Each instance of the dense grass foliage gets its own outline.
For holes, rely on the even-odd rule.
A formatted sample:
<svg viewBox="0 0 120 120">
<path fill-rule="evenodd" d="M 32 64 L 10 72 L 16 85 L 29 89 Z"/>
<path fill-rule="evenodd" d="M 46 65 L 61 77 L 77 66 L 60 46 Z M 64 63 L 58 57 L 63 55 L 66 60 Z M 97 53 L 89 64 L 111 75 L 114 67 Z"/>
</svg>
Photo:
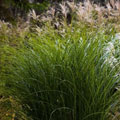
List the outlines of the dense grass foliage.
<svg viewBox="0 0 120 120">
<path fill-rule="evenodd" d="M 117 10 L 112 9 L 110 13 L 110 5 L 104 8 L 86 1 L 87 2 L 77 4 L 72 2 L 64 2 L 60 4 L 54 4 L 45 14 L 39 15 L 33 9 L 29 14 L 26 21 L 21 18 L 13 25 L 0 20 L 0 120 L 16 120 L 14 119 L 23 120 L 69 120 L 112 120 L 119 119 L 120 114 L 117 112 L 119 109 L 119 73 L 120 69 L 119 67 L 120 55 L 119 51 L 120 43 L 120 34 L 116 32 L 120 30 L 118 25 L 119 16 L 115 17 L 110 15 L 119 12 L 118 1 L 115 5 Z M 38 7 L 33 4 L 29 4 L 35 9 L 42 9 L 41 5 L 45 6 L 48 5 L 45 1 L 45 4 L 38 4 Z M 107 19 L 105 15 L 108 15 Z"/>
<path fill-rule="evenodd" d="M 114 35 L 114 31 L 100 28 L 98 29 L 90 27 L 87 25 L 78 24 L 76 25 L 74 24 L 65 28 L 65 32 L 61 33 L 51 27 L 47 27 L 47 28 L 38 33 L 31 33 L 27 34 L 27 42 L 26 39 L 23 43 L 24 45 L 13 55 L 12 64 L 10 71 L 6 80 L 6 92 L 9 96 L 13 96 L 13 98 L 17 98 L 20 102 L 25 113 L 34 120 L 91 120 L 109 120 L 110 116 L 110 111 L 114 111 L 119 101 L 118 100 L 119 95 L 118 92 L 114 92 L 116 86 L 116 82 L 119 78 L 114 76 L 118 73 L 118 68 L 109 66 L 109 62 L 105 62 L 105 48 L 107 44 L 111 39 Z"/>
</svg>

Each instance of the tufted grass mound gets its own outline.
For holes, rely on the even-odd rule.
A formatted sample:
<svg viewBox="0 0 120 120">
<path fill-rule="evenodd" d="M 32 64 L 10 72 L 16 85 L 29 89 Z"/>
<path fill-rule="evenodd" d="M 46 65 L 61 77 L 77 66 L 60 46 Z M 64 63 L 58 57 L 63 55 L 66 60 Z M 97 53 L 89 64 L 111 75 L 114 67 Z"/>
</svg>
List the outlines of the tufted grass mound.
<svg viewBox="0 0 120 120">
<path fill-rule="evenodd" d="M 111 66 L 106 62 L 105 51 L 105 47 L 107 42 L 109 42 L 114 34 L 114 31 L 106 29 L 106 30 L 101 28 L 97 29 L 93 27 L 92 29 L 85 25 L 73 25 L 65 28 L 64 32 L 61 33 L 51 27 L 47 27 L 47 28 L 38 33 L 30 33 L 28 36 L 28 40 L 22 49 L 19 50 L 16 55 L 14 55 L 13 65 L 11 68 L 11 73 L 8 78 L 6 82 L 6 87 L 9 89 L 8 94 L 20 100 L 24 110 L 33 120 L 96 120 L 109 120 L 111 117 L 114 110 L 119 103 L 119 96 L 118 92 L 119 91 L 115 92 L 116 85 L 116 81 L 118 82 L 119 78 L 116 75 L 119 69 L 113 66 Z"/>
</svg>

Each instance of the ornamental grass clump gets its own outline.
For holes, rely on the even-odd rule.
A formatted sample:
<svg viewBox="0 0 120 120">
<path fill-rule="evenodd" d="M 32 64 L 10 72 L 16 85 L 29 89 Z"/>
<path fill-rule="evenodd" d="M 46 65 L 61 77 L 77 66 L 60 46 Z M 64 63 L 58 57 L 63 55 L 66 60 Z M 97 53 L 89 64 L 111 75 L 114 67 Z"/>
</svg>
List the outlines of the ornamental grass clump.
<svg viewBox="0 0 120 120">
<path fill-rule="evenodd" d="M 110 37 L 109 37 L 101 30 L 92 31 L 86 28 L 86 26 L 82 27 L 77 25 L 75 28 L 75 26 L 71 29 L 70 27 L 65 29 L 66 33 L 62 36 L 54 30 L 52 28 L 41 32 L 39 36 L 33 34 L 29 35 L 29 44 L 28 42 L 29 47 L 22 49 L 17 53 L 13 67 L 11 68 L 12 72 L 9 81 L 5 84 L 9 89 L 9 95 L 21 100 L 21 102 L 24 106 L 23 108 L 33 120 L 95 120 L 109 120 L 114 112 L 114 110 L 119 102 L 119 95 L 117 90 L 115 93 L 116 82 L 120 78 L 115 77 L 116 73 L 116 69 L 112 68 L 109 64 L 105 64 L 104 53 L 105 44 Z"/>
</svg>

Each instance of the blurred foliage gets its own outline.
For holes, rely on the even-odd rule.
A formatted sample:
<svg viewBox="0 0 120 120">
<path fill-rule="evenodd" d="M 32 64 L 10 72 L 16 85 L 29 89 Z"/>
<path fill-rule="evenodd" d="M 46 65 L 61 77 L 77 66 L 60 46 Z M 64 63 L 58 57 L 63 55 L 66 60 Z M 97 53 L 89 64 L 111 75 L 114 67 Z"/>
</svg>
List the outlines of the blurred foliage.
<svg viewBox="0 0 120 120">
<path fill-rule="evenodd" d="M 0 119 L 3 120 L 28 120 L 27 116 L 26 116 L 25 112 L 22 111 L 22 105 L 20 105 L 19 101 L 15 100 L 16 99 L 11 96 L 7 97 L 3 97 L 3 95 L 0 99 Z M 30 120 L 30 118 L 28 119 Z"/>
<path fill-rule="evenodd" d="M 41 2 L 38 1 L 37 3 L 37 1 L 33 2 L 29 2 L 29 0 L 3 0 L 5 1 L 1 0 L 0 1 L 0 6 L 3 6 L 5 8 L 11 8 L 9 7 L 14 8 L 18 8 L 22 10 L 24 10 L 24 12 L 28 11 L 29 9 L 33 9 L 38 10 L 38 7 L 40 11 L 42 8 L 42 10 L 46 8 L 46 7 L 49 3 L 49 1 L 45 0 L 41 3 Z"/>
<path fill-rule="evenodd" d="M 61 2 L 65 0 L 0 0 L 0 19 L 7 21 L 13 21 L 11 22 L 15 21 L 15 19 L 19 16 L 24 18 L 26 17 L 26 13 L 30 12 L 29 11 L 29 10 L 34 9 L 36 12 L 37 13 L 39 14 L 46 10 L 49 6 L 51 4 L 52 6 L 52 2 Z M 109 0 L 91 0 L 89 1 L 94 1 L 96 3 L 103 3 Z M 74 1 L 78 2 L 79 1 L 85 1 L 83 0 L 74 0 Z M 72 1 L 73 0 L 68 0 L 68 1 Z"/>
<path fill-rule="evenodd" d="M 42 12 L 48 8 L 49 4 L 49 2 L 47 1 L 43 2 L 42 4 L 40 3 L 37 4 L 33 3 L 30 4 L 29 2 L 30 9 L 31 8 L 37 11 Z"/>
<path fill-rule="evenodd" d="M 15 21 L 15 20 L 18 16 L 26 18 L 24 17 L 26 17 L 26 13 L 30 12 L 29 11 L 29 10 L 34 9 L 36 11 L 38 12 L 36 13 L 40 13 L 47 9 L 49 5 L 49 1 L 46 1 L 46 0 L 41 3 L 34 2 L 32 3 L 28 2 L 28 0 L 3 0 L 5 1 L 1 0 L 0 1 L 0 19 L 7 21 Z"/>
</svg>

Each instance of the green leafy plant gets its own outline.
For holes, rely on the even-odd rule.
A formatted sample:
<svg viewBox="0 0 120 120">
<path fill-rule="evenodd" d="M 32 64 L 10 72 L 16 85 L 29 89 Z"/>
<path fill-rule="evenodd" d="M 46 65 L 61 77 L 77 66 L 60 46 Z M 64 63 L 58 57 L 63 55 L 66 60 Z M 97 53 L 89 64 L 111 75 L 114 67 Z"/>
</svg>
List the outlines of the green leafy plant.
<svg viewBox="0 0 120 120">
<path fill-rule="evenodd" d="M 28 116 L 30 116 L 35 120 L 62 120 L 77 120 L 109 120 L 110 115 L 109 114 L 112 109 L 113 111 L 118 102 L 118 92 L 114 92 L 116 84 L 115 84 L 118 79 L 117 77 L 113 77 L 116 75 L 116 69 L 112 68 L 112 70 L 108 64 L 104 64 L 104 49 L 105 43 L 110 40 L 106 35 L 101 29 L 92 31 L 89 28 L 88 30 L 86 25 L 76 26 L 72 27 L 68 27 L 64 30 L 67 31 L 62 36 L 51 28 L 47 28 L 44 32 L 44 30 L 37 36 L 34 34 L 30 34 L 30 38 L 28 43 L 30 47 L 20 50 L 19 54 L 17 53 L 14 66 L 10 69 L 14 72 L 13 73 L 7 83 L 8 88 L 10 89 L 9 94 L 16 97 L 21 100 L 22 104 L 28 105 L 31 109 L 24 108 L 25 111 L 28 111 Z"/>
</svg>

